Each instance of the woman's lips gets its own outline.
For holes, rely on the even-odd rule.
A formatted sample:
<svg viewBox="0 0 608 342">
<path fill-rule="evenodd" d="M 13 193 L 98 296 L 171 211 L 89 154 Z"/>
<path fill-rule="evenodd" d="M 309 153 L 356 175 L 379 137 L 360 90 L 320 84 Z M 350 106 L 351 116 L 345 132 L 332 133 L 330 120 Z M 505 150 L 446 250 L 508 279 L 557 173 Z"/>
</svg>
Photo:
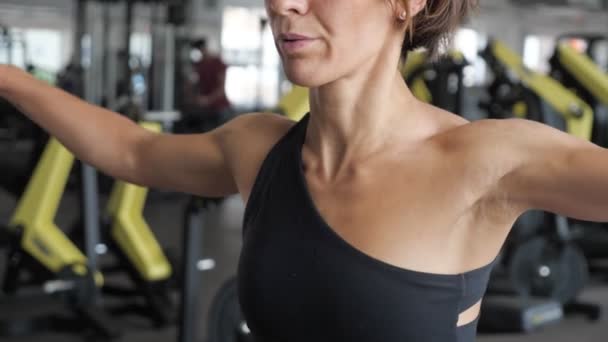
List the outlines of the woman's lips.
<svg viewBox="0 0 608 342">
<path fill-rule="evenodd" d="M 315 40 L 315 39 L 304 35 L 292 33 L 287 33 L 279 35 L 279 41 L 280 49 L 284 52 L 288 54 L 298 52 L 310 46 Z"/>
</svg>

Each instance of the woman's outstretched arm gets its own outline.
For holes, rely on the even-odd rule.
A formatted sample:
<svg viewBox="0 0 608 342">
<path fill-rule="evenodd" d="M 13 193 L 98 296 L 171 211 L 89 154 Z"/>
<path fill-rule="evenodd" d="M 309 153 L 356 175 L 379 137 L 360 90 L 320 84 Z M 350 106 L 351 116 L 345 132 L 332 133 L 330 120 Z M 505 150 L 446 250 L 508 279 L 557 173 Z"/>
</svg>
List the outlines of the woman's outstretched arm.
<svg viewBox="0 0 608 342">
<path fill-rule="evenodd" d="M 227 160 L 225 140 L 250 118 L 236 120 L 212 132 L 205 134 L 181 135 L 155 133 L 146 130 L 119 114 L 88 103 L 59 89 L 37 80 L 25 72 L 15 67 L 0 65 L 0 97 L 5 98 L 31 119 L 59 140 L 78 158 L 94 166 L 104 172 L 118 179 L 145 186 L 209 196 L 221 196 L 238 192 Z"/>
<path fill-rule="evenodd" d="M 518 204 L 525 209 L 540 209 L 582 220 L 601 222 L 608 222 L 608 150 L 545 125 L 525 120 L 504 120 L 505 130 L 517 135 L 517 139 L 510 145 L 517 162 L 512 171 L 503 178 L 501 186 L 511 201 Z"/>
</svg>

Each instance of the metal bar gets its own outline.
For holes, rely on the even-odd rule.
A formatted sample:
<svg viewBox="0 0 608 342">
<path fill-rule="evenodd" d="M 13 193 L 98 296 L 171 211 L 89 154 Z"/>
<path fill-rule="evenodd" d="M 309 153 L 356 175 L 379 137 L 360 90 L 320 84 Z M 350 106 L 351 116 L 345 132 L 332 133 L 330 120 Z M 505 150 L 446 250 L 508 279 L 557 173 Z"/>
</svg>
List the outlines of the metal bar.
<svg viewBox="0 0 608 342">
<path fill-rule="evenodd" d="M 86 6 L 86 0 L 75 0 L 75 10 L 74 8 L 75 23 L 74 38 L 73 43 L 74 49 L 73 53 L 74 59 L 79 65 L 82 63 L 82 40 L 85 34 L 85 28 Z"/>
<path fill-rule="evenodd" d="M 178 342 L 194 342 L 196 338 L 196 325 L 195 320 L 198 316 L 199 299 L 201 279 L 201 275 L 197 266 L 200 256 L 200 247 L 202 243 L 203 220 L 202 213 L 202 209 L 197 205 L 198 199 L 192 198 L 189 202 L 184 217 L 184 231 L 182 244 L 184 260 L 182 262 L 183 281 L 180 302 L 180 315 L 178 333 Z"/>
<path fill-rule="evenodd" d="M 100 74 L 102 84 L 101 105 L 107 108 L 111 100 L 108 95 L 108 94 L 112 86 L 110 82 L 109 72 L 110 66 L 110 59 L 109 57 L 111 49 L 111 8 L 109 3 L 102 3 L 103 9 L 103 51 L 104 51 L 102 59 L 103 59 L 102 66 L 106 71 Z"/>
<path fill-rule="evenodd" d="M 97 172 L 92 166 L 84 164 L 82 166 L 82 183 L 84 215 L 85 249 L 86 254 L 90 271 L 94 273 L 97 269 L 97 258 L 96 247 L 100 240 L 99 209 L 97 179 Z"/>
<path fill-rule="evenodd" d="M 163 91 L 162 96 L 162 102 L 161 109 L 167 111 L 174 110 L 175 71 L 175 30 L 174 25 L 166 24 L 164 30 L 164 52 L 165 52 L 163 68 L 164 72 L 162 87 Z"/>
<path fill-rule="evenodd" d="M 567 217 L 560 215 L 555 215 L 555 221 L 557 233 L 560 238 L 560 240 L 564 241 L 568 241 L 572 239 L 571 234 L 569 223 Z"/>
<path fill-rule="evenodd" d="M 100 240 L 98 191 L 97 186 L 97 174 L 94 168 L 86 164 L 82 163 L 81 172 L 81 206 L 83 218 L 84 240 L 84 250 L 87 260 L 89 270 L 93 275 L 97 270 L 97 258 L 96 247 Z M 93 19 L 87 1 L 82 0 L 78 2 L 77 14 L 79 13 L 77 20 L 78 26 L 83 25 L 82 30 L 77 32 L 82 36 L 75 41 L 78 41 L 77 50 L 81 50 L 82 38 L 88 30 L 90 36 L 91 62 L 86 71 L 85 84 L 85 100 L 91 103 L 97 103 L 99 98 L 96 76 L 104 72 L 97 62 L 98 56 L 97 50 L 101 50 L 103 47 L 97 44 L 103 40 L 97 29 L 99 27 Z M 94 294 L 95 298 L 99 294 Z"/>
<path fill-rule="evenodd" d="M 132 79 L 132 74 L 130 65 L 131 47 L 131 38 L 133 31 L 134 2 L 128 0 L 126 3 L 125 32 L 125 40 L 124 44 L 126 57 L 123 62 L 123 71 L 127 81 L 128 82 L 127 91 L 129 98 L 133 95 Z"/>
</svg>

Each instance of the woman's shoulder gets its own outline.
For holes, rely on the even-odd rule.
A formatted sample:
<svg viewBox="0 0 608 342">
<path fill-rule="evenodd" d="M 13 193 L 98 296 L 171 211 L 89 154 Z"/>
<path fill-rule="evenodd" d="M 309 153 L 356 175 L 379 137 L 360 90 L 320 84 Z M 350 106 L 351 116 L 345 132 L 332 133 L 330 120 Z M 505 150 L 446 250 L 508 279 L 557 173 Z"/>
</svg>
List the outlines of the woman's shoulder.
<svg viewBox="0 0 608 342">
<path fill-rule="evenodd" d="M 443 150 L 457 156 L 458 160 L 475 165 L 491 167 L 498 172 L 508 172 L 532 157 L 540 150 L 550 150 L 552 144 L 558 146 L 567 134 L 541 123 L 523 119 L 481 119 L 459 125 L 448 131 L 439 138 Z"/>
<path fill-rule="evenodd" d="M 436 133 L 431 139 L 440 150 L 449 155 L 456 155 L 459 160 L 466 160 L 470 162 L 493 162 L 498 158 L 502 160 L 515 158 L 519 155 L 527 153 L 525 146 L 532 144 L 548 134 L 550 135 L 553 129 L 541 123 L 523 119 L 483 119 L 470 121 L 457 115 L 438 109 L 434 115 L 436 115 L 437 129 Z"/>
<path fill-rule="evenodd" d="M 511 118 L 509 119 L 483 119 L 471 121 L 464 121 L 449 132 L 452 139 L 459 140 L 469 143 L 480 144 L 484 142 L 496 144 L 505 144 L 521 142 L 525 138 L 533 138 L 537 135 L 547 134 L 548 131 L 554 131 L 555 129 L 541 123 L 523 119 Z"/>
<path fill-rule="evenodd" d="M 480 138 L 491 139 L 502 139 L 514 137 L 523 133 L 528 133 L 541 130 L 547 125 L 529 120 L 516 118 L 502 119 L 487 119 L 469 120 L 459 115 L 437 108 L 433 108 L 432 111 L 437 122 L 439 122 L 442 129 L 438 131 L 438 136 L 445 136 L 449 139 L 461 139 L 466 138 L 475 140 Z"/>
<path fill-rule="evenodd" d="M 277 114 L 262 112 L 256 112 L 239 115 L 219 129 L 221 131 L 222 143 L 226 148 L 229 155 L 236 156 L 239 160 L 242 157 L 252 156 L 256 159 L 259 159 L 266 155 L 273 146 L 293 128 L 296 122 Z"/>
<path fill-rule="evenodd" d="M 247 198 L 255 181 L 255 177 L 263 161 L 274 145 L 292 129 L 296 122 L 278 114 L 257 112 L 244 114 L 238 116 L 220 128 L 221 132 L 221 143 L 226 157 L 231 165 L 240 190 L 245 199 Z"/>
<path fill-rule="evenodd" d="M 253 112 L 240 115 L 233 119 L 222 127 L 224 135 L 231 139 L 235 138 L 242 142 L 250 143 L 277 140 L 287 133 L 296 123 L 284 116 L 267 112 Z"/>
</svg>

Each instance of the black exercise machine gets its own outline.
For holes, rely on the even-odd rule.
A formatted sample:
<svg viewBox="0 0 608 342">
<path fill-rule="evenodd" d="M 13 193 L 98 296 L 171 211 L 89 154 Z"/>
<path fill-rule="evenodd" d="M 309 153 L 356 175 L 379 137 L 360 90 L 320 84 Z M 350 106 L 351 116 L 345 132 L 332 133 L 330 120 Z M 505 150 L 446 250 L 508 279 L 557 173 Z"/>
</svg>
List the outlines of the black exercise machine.
<svg viewBox="0 0 608 342">
<path fill-rule="evenodd" d="M 238 298 L 237 278 L 233 277 L 225 281 L 216 294 L 213 300 L 209 313 L 207 337 L 206 342 L 253 342 L 254 340 L 243 316 Z"/>
<path fill-rule="evenodd" d="M 463 115 L 463 108 L 462 99 L 464 88 L 464 69 L 468 64 L 462 53 L 455 51 L 450 52 L 436 61 L 429 61 L 427 52 L 418 50 L 410 52 L 401 67 L 401 72 L 406 82 L 410 87 L 414 95 L 420 100 L 434 105 L 443 109 L 459 115 Z"/>
</svg>

